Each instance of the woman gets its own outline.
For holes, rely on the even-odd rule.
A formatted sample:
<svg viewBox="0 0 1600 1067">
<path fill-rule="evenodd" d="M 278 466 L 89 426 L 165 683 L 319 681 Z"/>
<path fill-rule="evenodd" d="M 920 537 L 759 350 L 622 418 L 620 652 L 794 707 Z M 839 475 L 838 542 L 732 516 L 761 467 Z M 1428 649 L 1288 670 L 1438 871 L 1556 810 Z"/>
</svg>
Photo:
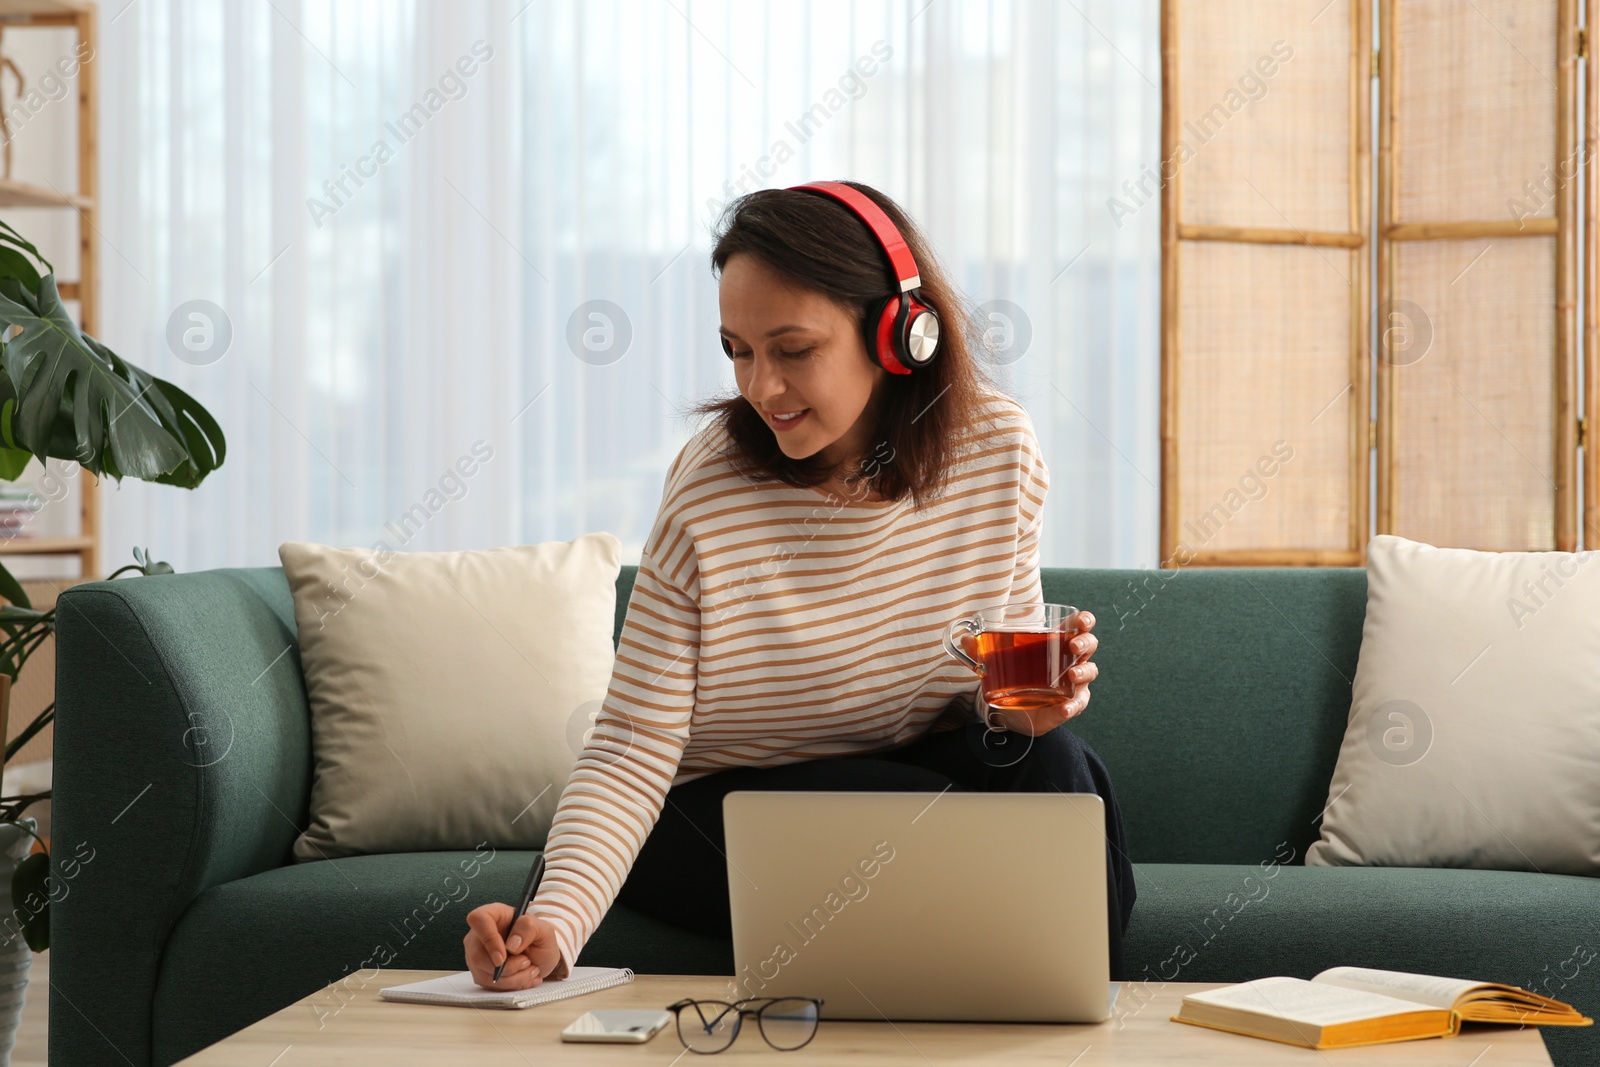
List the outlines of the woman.
<svg viewBox="0 0 1600 1067">
<path fill-rule="evenodd" d="M 1105 800 L 1111 978 L 1123 978 L 1121 942 L 1135 896 L 1120 816 L 1107 771 L 1093 751 L 1061 724 L 1085 709 L 1097 671 L 1092 615 L 1079 613 L 1073 700 L 1038 712 L 997 711 L 984 723 L 975 676 L 941 648 L 946 624 L 983 607 L 1040 602 L 1039 539 L 1048 475 L 1026 411 L 978 378 L 975 325 L 918 231 L 890 198 L 863 184 L 823 183 L 747 194 L 727 209 L 714 249 L 724 349 L 733 363 L 739 394 L 699 407 L 716 418 L 683 447 L 668 472 L 659 514 L 645 544 L 606 700 L 557 806 L 547 844 L 545 876 L 527 912 L 501 941 L 513 905 L 488 903 L 469 913 L 465 960 L 478 985 L 515 990 L 566 975 L 614 899 L 679 927 L 730 934 L 720 799 L 732 789 L 1060 791 L 1098 793 Z"/>
</svg>

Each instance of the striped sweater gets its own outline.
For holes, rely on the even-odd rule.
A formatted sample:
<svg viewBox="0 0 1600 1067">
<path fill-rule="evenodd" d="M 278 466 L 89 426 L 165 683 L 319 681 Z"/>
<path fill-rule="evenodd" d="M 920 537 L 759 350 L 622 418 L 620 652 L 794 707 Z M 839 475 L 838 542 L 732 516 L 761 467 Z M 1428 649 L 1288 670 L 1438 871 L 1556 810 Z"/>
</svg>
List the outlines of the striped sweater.
<svg viewBox="0 0 1600 1067">
<path fill-rule="evenodd" d="M 721 454 L 727 434 L 712 424 L 686 442 L 669 469 L 658 516 L 647 538 L 623 624 L 608 693 L 557 805 L 546 848 L 546 871 L 530 909 L 553 925 L 562 961 L 553 976 L 565 975 L 609 908 L 664 806 L 667 789 L 716 771 L 888 749 L 976 718 L 977 679 L 942 648 L 948 622 L 984 607 L 1040 602 L 1039 539 L 1048 475 L 1029 416 L 1017 402 L 993 391 L 942 496 L 925 507 L 845 498 L 816 489 L 746 480 Z"/>
</svg>

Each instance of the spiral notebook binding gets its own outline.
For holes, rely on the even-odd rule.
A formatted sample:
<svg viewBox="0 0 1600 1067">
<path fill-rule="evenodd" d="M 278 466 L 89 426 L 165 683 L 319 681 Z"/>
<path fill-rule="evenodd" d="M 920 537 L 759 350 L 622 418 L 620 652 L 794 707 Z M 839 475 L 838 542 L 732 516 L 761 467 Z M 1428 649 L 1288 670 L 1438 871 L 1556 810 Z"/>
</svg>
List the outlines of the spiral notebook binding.
<svg viewBox="0 0 1600 1067">
<path fill-rule="evenodd" d="M 560 996 L 545 998 L 536 997 L 529 998 L 526 1003 L 536 1005 L 547 1003 L 573 996 L 582 995 L 625 984 L 633 980 L 635 973 L 631 968 L 624 967 L 611 974 L 594 975 L 571 984 L 564 983 L 548 986 L 537 987 L 533 992 L 558 992 Z"/>
</svg>

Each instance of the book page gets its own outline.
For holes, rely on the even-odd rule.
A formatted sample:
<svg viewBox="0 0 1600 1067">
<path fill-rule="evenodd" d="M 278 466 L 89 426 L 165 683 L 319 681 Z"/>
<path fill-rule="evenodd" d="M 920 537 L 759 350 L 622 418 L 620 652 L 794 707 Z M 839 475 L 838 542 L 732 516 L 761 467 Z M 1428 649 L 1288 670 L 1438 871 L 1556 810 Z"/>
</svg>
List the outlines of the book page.
<svg viewBox="0 0 1600 1067">
<path fill-rule="evenodd" d="M 1438 1008 L 1451 1009 L 1462 995 L 1485 984 L 1473 981 L 1370 968 L 1342 966 L 1326 970 L 1313 977 L 1312 982 L 1335 984 L 1339 986 L 1392 996 Z"/>
<path fill-rule="evenodd" d="M 1190 994 L 1184 999 L 1274 1017 L 1310 1026 L 1322 1027 L 1419 1011 L 1417 1003 L 1376 993 L 1288 977 L 1269 977 L 1232 986 Z"/>
</svg>

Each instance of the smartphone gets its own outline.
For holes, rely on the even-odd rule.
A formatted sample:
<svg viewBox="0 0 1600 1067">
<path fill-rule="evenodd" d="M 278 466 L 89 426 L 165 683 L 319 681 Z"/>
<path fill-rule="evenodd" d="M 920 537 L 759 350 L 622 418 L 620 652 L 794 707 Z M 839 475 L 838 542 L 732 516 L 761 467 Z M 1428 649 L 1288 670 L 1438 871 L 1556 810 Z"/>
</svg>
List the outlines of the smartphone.
<svg viewBox="0 0 1600 1067">
<path fill-rule="evenodd" d="M 561 1040 L 572 1042 L 646 1043 L 672 1020 L 671 1012 L 655 1010 L 598 1009 L 586 1012 L 561 1032 Z"/>
</svg>

